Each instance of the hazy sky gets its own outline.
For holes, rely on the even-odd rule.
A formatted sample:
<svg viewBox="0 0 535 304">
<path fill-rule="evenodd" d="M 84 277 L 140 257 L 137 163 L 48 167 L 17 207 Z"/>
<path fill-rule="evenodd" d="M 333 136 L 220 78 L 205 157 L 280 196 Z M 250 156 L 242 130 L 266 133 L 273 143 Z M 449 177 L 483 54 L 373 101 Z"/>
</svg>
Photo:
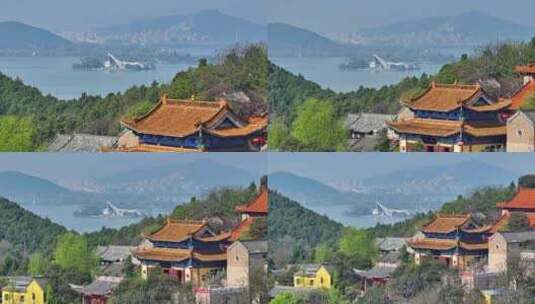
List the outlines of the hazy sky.
<svg viewBox="0 0 535 304">
<path fill-rule="evenodd" d="M 124 23 L 136 19 L 159 16 L 187 14 L 205 9 L 217 9 L 230 15 L 243 17 L 254 22 L 265 23 L 267 13 L 265 5 L 267 0 L 92 0 L 88 1 L 84 0 L 0 0 L 0 21 L 15 20 L 42 27 L 58 32 L 72 30 L 83 30 L 107 25 Z"/>
<path fill-rule="evenodd" d="M 267 173 L 267 160 L 262 153 L 238 153 L 172 154 L 141 154 L 135 153 L 131 154 L 99 153 L 0 153 L 0 171 L 19 171 L 31 175 L 55 181 L 66 181 L 70 179 L 81 180 L 112 175 L 133 170 L 170 165 L 176 166 L 185 163 L 201 159 L 206 159 L 243 169 L 257 176 Z"/>
<path fill-rule="evenodd" d="M 501 0 L 269 0 L 269 21 L 280 21 L 307 28 L 322 33 L 348 31 L 362 27 L 367 27 L 386 24 L 413 18 L 419 18 L 427 16 L 436 16 L 455 15 L 468 11 L 477 10 L 519 23 L 535 26 L 535 19 L 533 15 L 535 8 L 535 0 L 511 0 L 507 1 Z"/>
<path fill-rule="evenodd" d="M 454 153 L 448 154 L 418 153 L 299 153 L 269 153 L 269 172 L 284 171 L 311 178 L 327 183 L 334 181 L 355 180 L 375 176 L 382 175 L 401 170 L 411 170 L 411 168 L 439 165 L 444 165 L 473 160 L 500 167 L 519 175 L 530 173 L 535 173 L 535 154 L 488 153 L 484 154 L 464 154 Z"/>
</svg>

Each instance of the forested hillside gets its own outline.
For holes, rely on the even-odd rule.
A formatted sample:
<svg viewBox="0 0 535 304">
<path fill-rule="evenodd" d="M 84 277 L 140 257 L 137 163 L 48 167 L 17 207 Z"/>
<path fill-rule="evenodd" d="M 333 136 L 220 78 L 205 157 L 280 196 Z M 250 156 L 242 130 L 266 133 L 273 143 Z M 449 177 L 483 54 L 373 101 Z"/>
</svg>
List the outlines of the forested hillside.
<svg viewBox="0 0 535 304">
<path fill-rule="evenodd" d="M 160 95 L 165 93 L 173 98 L 214 100 L 222 96 L 230 96 L 241 91 L 246 97 L 231 99 L 231 106 L 244 115 L 266 111 L 267 63 L 267 52 L 263 45 L 253 45 L 242 48 L 238 47 L 225 51 L 216 63 L 212 64 L 200 59 L 199 66 L 177 74 L 169 84 L 154 83 L 149 86 L 135 86 L 122 93 L 110 94 L 104 97 L 84 95 L 75 100 L 60 100 L 50 95 L 44 96 L 38 89 L 25 85 L 20 79 L 12 79 L 0 73 L 0 151 L 24 151 L 42 149 L 57 133 L 66 133 L 81 132 L 99 135 L 117 135 L 121 130 L 119 119 L 126 115 L 138 115 L 147 111 L 159 100 Z"/>
<path fill-rule="evenodd" d="M 8 241 L 14 249 L 21 250 L 27 252 L 32 252 L 38 249 L 42 251 L 50 252 L 54 245 L 56 237 L 68 230 L 60 225 L 54 223 L 48 219 L 44 219 L 24 209 L 15 203 L 2 198 L 0 198 L 0 228 L 0 240 Z"/>
<path fill-rule="evenodd" d="M 325 216 L 320 215 L 303 207 L 298 203 L 287 198 L 277 192 L 271 191 L 269 195 L 270 213 L 268 219 L 268 225 L 269 245 L 270 255 L 276 264 L 291 263 L 301 261 L 310 260 L 313 256 L 313 251 L 316 246 L 320 244 L 324 244 L 335 245 L 341 234 L 343 226 Z"/>
</svg>

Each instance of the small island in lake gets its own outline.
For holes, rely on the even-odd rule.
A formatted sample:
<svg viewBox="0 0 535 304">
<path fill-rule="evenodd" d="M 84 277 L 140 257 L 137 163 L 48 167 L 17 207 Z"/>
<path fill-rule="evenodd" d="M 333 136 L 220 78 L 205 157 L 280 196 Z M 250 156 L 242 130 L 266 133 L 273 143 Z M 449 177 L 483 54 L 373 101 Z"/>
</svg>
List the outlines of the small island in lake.
<svg viewBox="0 0 535 304">
<path fill-rule="evenodd" d="M 78 70 L 101 70 L 112 71 L 121 70 L 136 71 L 153 70 L 156 68 L 153 62 L 124 61 L 117 58 L 110 53 L 109 52 L 106 60 L 96 57 L 88 57 L 82 58 L 80 62 L 73 64 L 73 69 Z"/>
<path fill-rule="evenodd" d="M 143 217 L 144 215 L 142 212 L 136 209 L 121 209 L 114 205 L 109 201 L 106 202 L 106 207 L 102 208 L 98 206 L 86 206 L 81 209 L 74 212 L 75 217 L 76 216 L 82 217 L 93 216 L 118 217 Z"/>
</svg>

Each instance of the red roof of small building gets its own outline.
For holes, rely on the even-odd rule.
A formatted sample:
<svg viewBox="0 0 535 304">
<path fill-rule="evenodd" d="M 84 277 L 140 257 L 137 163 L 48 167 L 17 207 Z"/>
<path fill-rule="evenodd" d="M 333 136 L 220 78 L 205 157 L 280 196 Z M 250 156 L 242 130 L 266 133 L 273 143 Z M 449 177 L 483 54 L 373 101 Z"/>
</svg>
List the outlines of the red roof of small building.
<svg viewBox="0 0 535 304">
<path fill-rule="evenodd" d="M 531 63 L 530 64 L 524 65 L 519 65 L 515 67 L 515 71 L 518 73 L 523 74 L 535 74 L 535 64 Z"/>
<path fill-rule="evenodd" d="M 530 81 L 519 90 L 512 98 L 512 103 L 510 109 L 515 110 L 516 110 L 520 109 L 528 97 L 529 97 L 534 94 L 535 94 L 535 83 L 534 81 Z"/>
<path fill-rule="evenodd" d="M 513 209 L 511 210 L 520 209 L 532 209 L 535 213 L 535 188 L 531 188 L 519 187 L 516 193 L 513 198 L 508 201 L 497 204 L 497 207 L 503 209 Z"/>
<path fill-rule="evenodd" d="M 267 215 L 268 213 L 268 189 L 264 188 L 262 188 L 260 194 L 253 200 L 250 203 L 246 205 L 240 205 L 236 207 L 236 211 L 238 212 L 247 214 L 248 213 L 263 214 Z"/>
<path fill-rule="evenodd" d="M 501 230 L 507 225 L 509 219 L 509 215 L 502 215 L 498 220 L 497 222 L 492 225 L 490 230 L 488 231 L 491 233 L 495 233 Z"/>
<path fill-rule="evenodd" d="M 232 230 L 231 235 L 229 240 L 234 242 L 235 241 L 239 240 L 241 236 L 249 232 L 254 221 L 254 218 L 250 217 L 243 221 L 237 226 Z"/>
</svg>

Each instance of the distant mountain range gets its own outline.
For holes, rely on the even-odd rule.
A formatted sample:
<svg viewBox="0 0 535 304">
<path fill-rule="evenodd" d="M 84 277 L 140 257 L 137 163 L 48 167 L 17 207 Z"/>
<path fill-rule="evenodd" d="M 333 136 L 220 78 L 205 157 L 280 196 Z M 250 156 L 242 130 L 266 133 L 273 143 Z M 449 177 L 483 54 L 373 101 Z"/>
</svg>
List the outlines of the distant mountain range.
<svg viewBox="0 0 535 304">
<path fill-rule="evenodd" d="M 0 50 L 25 50 L 33 52 L 36 52 L 52 50 L 65 50 L 74 48 L 75 46 L 72 42 L 66 39 L 41 28 L 35 27 L 18 22 L 0 22 Z"/>
<path fill-rule="evenodd" d="M 216 48 L 222 48 L 237 44 L 263 42 L 267 41 L 267 25 L 257 24 L 241 18 L 227 15 L 215 10 L 206 10 L 191 15 L 169 16 L 133 21 L 129 23 L 100 28 L 81 33 L 75 32 L 64 33 L 69 39 L 60 36 L 44 29 L 17 22 L 0 22 L 0 55 L 15 55 L 86 56 L 98 54 L 104 54 L 109 51 L 129 53 L 127 47 L 131 48 L 130 52 L 140 56 L 150 54 L 147 48 L 152 49 L 152 54 L 157 54 L 160 49 L 155 47 L 174 47 L 187 45 L 212 46 Z"/>
<path fill-rule="evenodd" d="M 496 17 L 477 11 L 471 11 L 455 16 L 448 16 L 428 17 L 420 19 L 405 21 L 378 27 L 365 29 L 359 32 L 364 38 L 366 44 L 376 44 L 414 46 L 471 46 L 491 43 L 491 42 L 511 40 L 525 40 L 529 39 L 535 35 L 535 28 L 522 25 Z"/>
<path fill-rule="evenodd" d="M 420 211 L 439 208 L 446 201 L 454 198 L 458 195 L 464 195 L 471 191 L 484 186 L 505 185 L 517 179 L 517 174 L 488 164 L 475 161 L 467 161 L 452 165 L 422 167 L 411 170 L 398 171 L 385 175 L 361 180 L 352 185 L 341 185 L 334 187 L 313 179 L 286 172 L 278 172 L 270 174 L 269 178 L 270 188 L 277 191 L 290 198 L 299 202 L 304 206 L 313 210 L 319 209 L 324 210 L 324 206 L 347 206 L 347 213 L 355 215 L 369 214 L 375 206 L 375 202 L 378 201 L 390 208 L 407 209 L 415 211 Z"/>
<path fill-rule="evenodd" d="M 24 197 L 31 200 L 35 198 L 40 198 L 47 199 L 70 196 L 73 192 L 48 180 L 32 176 L 16 171 L 7 171 L 3 172 L 0 172 L 0 196 L 12 199 Z"/>
<path fill-rule="evenodd" d="M 471 160 L 458 163 L 439 166 L 431 166 L 399 171 L 386 175 L 366 179 L 362 180 L 361 186 L 367 189 L 373 189 L 373 191 L 385 191 L 390 193 L 426 195 L 437 193 L 456 195 L 484 186 L 507 185 L 508 183 L 516 181 L 518 177 L 516 173 L 485 163 L 475 160 Z"/>
<path fill-rule="evenodd" d="M 405 60 L 409 59 L 411 52 L 421 51 L 411 57 L 421 57 L 430 52 L 438 52 L 438 47 L 454 48 L 463 47 L 470 48 L 500 41 L 522 40 L 526 41 L 535 35 L 535 28 L 521 25 L 476 11 L 472 11 L 455 16 L 435 17 L 430 17 L 405 21 L 378 27 L 362 29 L 353 33 L 356 39 L 353 43 L 337 42 L 327 37 L 306 29 L 283 23 L 273 23 L 268 25 L 268 45 L 273 56 L 341 56 L 364 57 L 376 52 L 384 56 L 401 57 Z"/>
<path fill-rule="evenodd" d="M 283 23 L 272 23 L 268 25 L 268 45 L 271 55 L 276 56 L 320 56 L 340 54 L 345 54 L 350 52 L 351 46 L 341 44 L 312 31 Z"/>
<path fill-rule="evenodd" d="M 227 186 L 247 186 L 252 182 L 258 182 L 259 177 L 255 176 L 251 173 L 235 167 L 222 164 L 218 162 L 207 159 L 201 159 L 182 164 L 175 164 L 171 163 L 164 166 L 160 166 L 147 169 L 129 171 L 114 175 L 93 180 L 92 185 L 97 192 L 104 193 L 129 194 L 127 193 L 149 196 L 156 200 L 179 202 L 192 196 L 198 196 L 205 193 L 213 188 Z"/>
<path fill-rule="evenodd" d="M 129 23 L 101 28 L 96 30 L 96 34 L 107 43 L 138 44 L 157 45 L 161 44 L 165 45 L 188 44 L 221 44 L 228 45 L 237 43 L 265 41 L 267 36 L 267 30 L 265 26 L 251 22 L 241 18 L 227 15 L 215 10 L 206 10 L 190 15 L 169 16 L 133 21 Z"/>
</svg>

